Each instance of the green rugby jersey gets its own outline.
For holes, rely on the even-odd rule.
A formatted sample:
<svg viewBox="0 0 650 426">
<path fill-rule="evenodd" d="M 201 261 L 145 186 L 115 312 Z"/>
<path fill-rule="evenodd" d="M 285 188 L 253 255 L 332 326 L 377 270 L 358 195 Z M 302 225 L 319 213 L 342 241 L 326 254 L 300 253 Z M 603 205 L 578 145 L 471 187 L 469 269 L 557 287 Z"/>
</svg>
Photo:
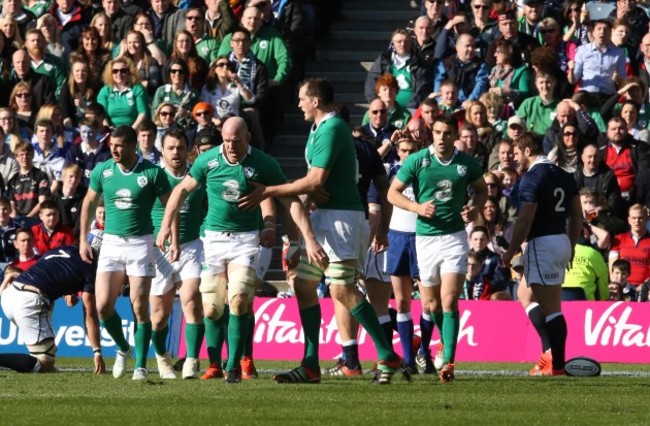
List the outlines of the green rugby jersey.
<svg viewBox="0 0 650 426">
<path fill-rule="evenodd" d="M 461 217 L 462 208 L 465 204 L 468 185 L 482 177 L 482 170 L 477 160 L 471 156 L 461 152 L 455 151 L 453 158 L 444 164 L 434 155 L 432 146 L 409 156 L 404 162 L 396 176 L 398 180 L 407 185 L 412 185 L 416 202 L 423 203 L 433 199 L 436 206 L 436 213 L 433 218 L 417 217 L 416 230 L 416 235 L 432 236 L 445 235 L 463 230 L 465 225 Z"/>
<path fill-rule="evenodd" d="M 210 231 L 223 232 L 248 232 L 260 229 L 262 223 L 261 216 L 261 211 L 259 207 L 251 211 L 245 211 L 238 208 L 238 199 L 250 193 L 254 188 L 248 181 L 258 182 L 268 186 L 284 184 L 287 180 L 278 162 L 273 158 L 258 149 L 251 147 L 241 163 L 231 164 L 227 161 L 221 146 L 201 154 L 196 160 L 189 173 L 200 184 L 206 188 L 208 200 L 208 211 L 205 221 L 205 229 Z"/>
<path fill-rule="evenodd" d="M 205 187 L 202 185 L 187 196 L 179 211 L 179 244 L 183 244 L 199 238 L 200 234 L 200 229 L 205 213 L 204 204 L 207 197 Z M 157 237 L 164 215 L 165 207 L 158 198 L 154 204 L 151 214 L 154 227 L 154 237 Z M 161 167 L 168 182 L 172 190 L 184 179 L 185 175 L 182 177 L 177 177 L 172 174 L 165 168 Z"/>
<path fill-rule="evenodd" d="M 357 187 L 359 173 L 355 147 L 350 128 L 341 118 L 332 115 L 324 118 L 315 129 L 311 130 L 305 150 L 305 156 L 308 167 L 318 167 L 328 171 L 329 175 L 325 184 L 325 189 L 329 194 L 330 198 L 328 202 L 320 205 L 318 208 L 342 210 L 364 211 Z"/>
<path fill-rule="evenodd" d="M 139 156 L 134 170 L 125 173 L 112 158 L 97 165 L 91 174 L 89 188 L 104 196 L 105 210 L 105 233 L 120 236 L 136 236 L 152 234 L 154 229 L 151 217 L 151 212 L 155 202 L 159 196 L 169 194 L 171 188 L 161 168 Z"/>
</svg>

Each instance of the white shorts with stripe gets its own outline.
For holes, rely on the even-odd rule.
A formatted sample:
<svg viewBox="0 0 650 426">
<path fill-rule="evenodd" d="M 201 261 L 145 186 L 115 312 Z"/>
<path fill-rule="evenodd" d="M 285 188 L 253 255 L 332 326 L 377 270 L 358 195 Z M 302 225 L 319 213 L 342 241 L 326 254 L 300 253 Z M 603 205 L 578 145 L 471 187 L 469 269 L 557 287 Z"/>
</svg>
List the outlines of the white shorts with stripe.
<svg viewBox="0 0 650 426">
<path fill-rule="evenodd" d="M 422 285 L 429 287 L 435 286 L 440 284 L 442 275 L 448 273 L 466 274 L 467 270 L 467 254 L 469 249 L 467 239 L 467 234 L 464 229 L 455 233 L 437 236 L 416 236 L 416 241 L 417 261 Z"/>
<path fill-rule="evenodd" d="M 51 315 L 52 317 L 52 309 L 50 301 L 41 295 L 27 290 L 19 290 L 16 286 L 21 287 L 20 283 L 11 284 L 1 293 L 0 302 L 5 316 L 17 326 L 24 339 L 26 345 L 34 345 L 48 339 L 54 339 L 55 335 L 52 326 Z"/>
<path fill-rule="evenodd" d="M 169 252 L 163 253 L 160 249 L 156 248 L 154 250 L 156 258 L 156 275 L 152 281 L 150 296 L 160 296 L 170 291 L 176 283 L 180 283 L 185 280 L 200 278 L 201 270 L 201 260 L 203 256 L 203 245 L 201 239 L 197 239 L 192 241 L 185 243 L 180 246 L 180 255 L 178 261 L 171 263 L 169 261 Z"/>
<path fill-rule="evenodd" d="M 528 241 L 523 255 L 524 265 L 524 273 L 527 284 L 556 285 L 560 285 L 563 283 L 567 267 L 571 257 L 571 247 L 569 237 L 565 234 L 559 234 L 555 235 L 550 235 L 534 238 Z"/>
</svg>

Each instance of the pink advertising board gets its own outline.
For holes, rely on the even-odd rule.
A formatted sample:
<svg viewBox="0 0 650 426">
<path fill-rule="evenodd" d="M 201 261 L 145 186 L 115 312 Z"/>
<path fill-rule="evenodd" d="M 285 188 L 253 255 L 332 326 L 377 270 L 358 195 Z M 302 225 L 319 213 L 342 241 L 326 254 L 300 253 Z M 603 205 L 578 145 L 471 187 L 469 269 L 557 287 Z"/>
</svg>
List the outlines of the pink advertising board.
<svg viewBox="0 0 650 426">
<path fill-rule="evenodd" d="M 562 305 L 569 329 L 567 357 L 588 356 L 604 362 L 647 363 L 650 358 L 650 304 L 615 302 L 567 302 Z M 537 360 L 541 350 L 539 339 L 518 302 L 460 301 L 461 320 L 457 354 L 457 361 L 494 362 L 528 362 Z M 281 360 L 300 360 L 303 353 L 302 334 L 296 299 L 274 299 L 260 298 L 255 301 L 256 325 L 254 340 L 254 351 L 256 359 Z M 336 358 L 340 353 L 340 342 L 333 313 L 333 306 L 330 299 L 322 299 L 322 314 L 320 358 L 324 360 Z M 368 335 L 362 329 L 359 335 L 360 357 L 365 360 L 375 360 L 376 352 Z M 414 303 L 412 315 L 415 320 L 416 333 L 419 332 L 420 303 Z M 180 338 L 179 356 L 185 356 L 184 336 Z M 395 332 L 393 341 L 395 349 L 400 352 L 399 338 Z M 435 331 L 432 346 L 436 346 L 438 337 Z M 201 357 L 208 357 L 204 346 Z"/>
</svg>

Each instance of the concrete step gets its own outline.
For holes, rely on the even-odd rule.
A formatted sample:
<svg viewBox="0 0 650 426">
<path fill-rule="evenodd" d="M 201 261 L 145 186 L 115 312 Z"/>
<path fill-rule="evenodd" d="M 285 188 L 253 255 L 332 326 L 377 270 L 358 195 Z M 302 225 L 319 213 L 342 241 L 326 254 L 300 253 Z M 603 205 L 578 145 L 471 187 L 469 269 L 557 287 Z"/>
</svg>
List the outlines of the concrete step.
<svg viewBox="0 0 650 426">
<path fill-rule="evenodd" d="M 365 79 L 367 72 L 365 71 L 361 72 L 339 71 L 312 71 L 305 74 L 308 76 L 316 76 L 328 79 L 331 83 L 344 82 L 353 82 L 360 83 L 361 85 L 360 91 L 363 91 L 363 83 Z"/>
<path fill-rule="evenodd" d="M 343 5 L 343 11 L 346 17 L 347 18 L 350 11 L 371 11 L 375 10 L 388 11 L 395 11 L 410 10 L 414 12 L 419 11 L 421 0 L 408 0 L 358 0 L 354 1 L 345 1 Z"/>
<path fill-rule="evenodd" d="M 418 12 L 414 10 L 386 10 L 376 7 L 366 10 L 346 10 L 344 13 L 344 18 L 346 21 L 369 22 L 390 20 L 407 22 L 418 17 Z"/>
<path fill-rule="evenodd" d="M 391 40 L 390 33 L 387 33 L 387 37 L 375 40 L 329 40 L 321 43 L 317 46 L 318 52 L 323 51 L 340 51 L 342 50 L 351 52 L 356 51 L 371 51 L 375 52 L 373 60 L 382 52 L 388 49 Z"/>
<path fill-rule="evenodd" d="M 365 21 L 357 21 L 355 20 L 351 21 L 347 20 L 334 22 L 331 29 L 335 31 L 341 30 L 352 31 L 383 31 L 381 32 L 389 31 L 391 32 L 398 28 L 404 28 L 408 23 L 409 19 L 405 19 L 401 18 L 397 19 L 390 19 L 388 16 L 385 20 Z M 417 18 L 417 14 L 413 14 L 413 18 Z"/>
<path fill-rule="evenodd" d="M 381 31 L 380 30 L 368 31 L 363 31 L 353 29 L 349 30 L 333 30 L 328 38 L 333 41 L 331 42 L 346 41 L 360 42 L 367 41 L 380 41 L 386 43 L 390 42 L 393 29 Z"/>
<path fill-rule="evenodd" d="M 375 60 L 381 52 L 381 50 L 318 50 L 315 55 L 316 60 L 321 62 L 332 61 L 367 61 L 371 62 Z"/>
</svg>

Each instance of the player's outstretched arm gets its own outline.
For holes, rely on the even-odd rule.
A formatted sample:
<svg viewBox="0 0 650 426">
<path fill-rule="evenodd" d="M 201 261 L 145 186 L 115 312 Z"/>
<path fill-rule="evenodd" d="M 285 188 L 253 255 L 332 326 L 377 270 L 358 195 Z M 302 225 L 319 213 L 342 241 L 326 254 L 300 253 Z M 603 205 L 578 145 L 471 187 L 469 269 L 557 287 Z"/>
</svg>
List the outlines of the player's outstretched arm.
<svg viewBox="0 0 650 426">
<path fill-rule="evenodd" d="M 307 257 L 309 262 L 318 265 L 325 269 L 329 263 L 329 259 L 323 248 L 316 239 L 312 229 L 308 214 L 298 197 L 294 196 L 292 197 L 281 197 L 279 199 L 290 212 L 291 217 L 302 235 L 305 242 L 305 246 Z"/>
<path fill-rule="evenodd" d="M 79 251 L 82 260 L 91 264 L 93 257 L 92 250 L 87 240 L 90 226 L 90 218 L 94 215 L 95 209 L 99 196 L 97 192 L 89 188 L 83 201 L 81 209 L 80 221 Z"/>
<path fill-rule="evenodd" d="M 244 210 L 251 210 L 255 208 L 260 204 L 262 200 L 272 197 L 289 197 L 312 193 L 322 188 L 327 180 L 330 172 L 325 169 L 316 167 L 312 167 L 306 176 L 293 182 L 274 186 L 264 186 L 259 184 L 255 184 L 255 189 L 245 196 L 240 198 L 238 202 L 239 207 Z"/>
<path fill-rule="evenodd" d="M 82 298 L 84 307 L 83 311 L 84 315 L 84 321 L 87 335 L 93 350 L 94 370 L 94 374 L 101 374 L 105 372 L 105 365 L 101 351 L 101 344 L 98 314 L 96 307 L 95 294 L 84 292 Z"/>
<path fill-rule="evenodd" d="M 502 262 L 505 267 L 511 267 L 511 259 L 517 254 L 528 235 L 534 219 L 537 207 L 537 203 L 523 202 L 520 209 L 518 216 L 515 222 L 509 248 L 502 256 Z"/>
<path fill-rule="evenodd" d="M 173 221 L 175 220 L 185 199 L 190 193 L 198 188 L 199 184 L 189 173 L 174 189 L 169 196 L 166 203 L 165 211 L 160 230 L 157 237 L 156 244 L 161 250 L 166 251 L 166 242 L 169 241 L 171 242 L 173 237 L 177 241 L 178 235 L 172 236 L 172 231 L 177 233 L 178 227 L 176 226 L 172 226 Z"/>
</svg>

